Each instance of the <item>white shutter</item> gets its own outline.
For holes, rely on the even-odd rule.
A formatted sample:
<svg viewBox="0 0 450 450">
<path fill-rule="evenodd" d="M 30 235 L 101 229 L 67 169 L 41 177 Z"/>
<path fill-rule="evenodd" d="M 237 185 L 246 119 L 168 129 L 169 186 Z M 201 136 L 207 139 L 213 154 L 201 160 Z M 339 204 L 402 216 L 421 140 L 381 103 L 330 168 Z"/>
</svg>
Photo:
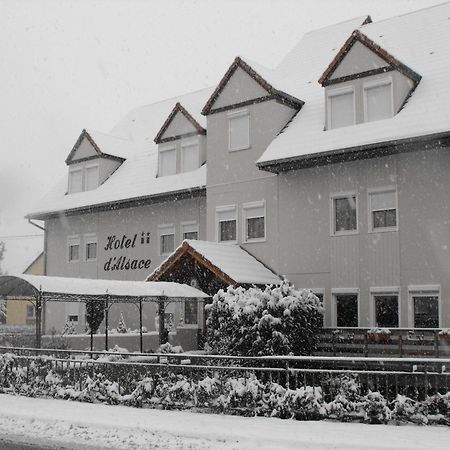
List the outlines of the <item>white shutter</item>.
<svg viewBox="0 0 450 450">
<path fill-rule="evenodd" d="M 371 200 L 371 207 L 372 211 L 396 209 L 396 200 L 395 191 L 390 191 L 388 192 L 376 192 L 370 194 Z"/>
<path fill-rule="evenodd" d="M 329 101 L 328 105 L 329 109 L 329 129 L 337 128 L 352 125 L 354 124 L 354 95 L 353 91 L 348 91 L 340 93 L 329 93 Z"/>
<path fill-rule="evenodd" d="M 366 114 L 366 121 L 374 121 L 392 117 L 393 113 L 392 108 L 392 96 L 391 83 L 380 85 L 365 88 Z"/>
<path fill-rule="evenodd" d="M 92 166 L 90 167 L 86 167 L 85 190 L 87 191 L 92 190 L 98 187 L 99 181 L 99 170 L 98 166 Z"/>
<path fill-rule="evenodd" d="M 217 216 L 219 221 L 237 220 L 236 219 L 236 209 L 237 208 L 233 207 L 232 208 L 222 209 L 218 209 L 217 212 Z"/>
<path fill-rule="evenodd" d="M 197 169 L 199 166 L 199 148 L 198 144 L 192 144 L 190 145 L 182 146 L 182 172 L 188 172 Z"/>
<path fill-rule="evenodd" d="M 250 144 L 249 139 L 249 113 L 244 113 L 240 114 L 236 114 L 236 116 L 229 116 L 229 150 L 237 150 L 249 148 Z"/>
<path fill-rule="evenodd" d="M 82 175 L 83 173 L 81 168 L 79 169 L 69 171 L 69 193 L 74 193 L 83 191 L 82 190 Z"/>
<path fill-rule="evenodd" d="M 159 155 L 159 176 L 172 175 L 176 173 L 176 148 L 168 150 L 160 150 Z"/>
</svg>

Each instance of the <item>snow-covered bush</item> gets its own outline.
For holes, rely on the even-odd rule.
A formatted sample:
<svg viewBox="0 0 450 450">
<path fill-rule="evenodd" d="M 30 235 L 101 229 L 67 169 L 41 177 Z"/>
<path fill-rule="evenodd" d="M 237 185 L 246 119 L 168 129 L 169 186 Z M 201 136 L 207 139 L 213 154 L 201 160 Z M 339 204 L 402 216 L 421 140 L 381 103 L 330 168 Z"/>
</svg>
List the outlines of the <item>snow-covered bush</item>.
<svg viewBox="0 0 450 450">
<path fill-rule="evenodd" d="M 331 390 L 336 393 L 333 400 L 326 404 L 327 413 L 329 417 L 345 421 L 357 418 L 361 418 L 363 415 L 360 410 L 360 403 L 361 399 L 360 390 L 360 386 L 356 376 L 352 375 L 345 375 L 331 379 L 330 386 Z"/>
<path fill-rule="evenodd" d="M 412 422 L 420 424 L 428 424 L 428 419 L 423 407 L 422 403 L 403 395 L 397 395 L 396 399 L 392 403 L 391 407 L 393 419 L 400 422 Z"/>
<path fill-rule="evenodd" d="M 378 392 L 370 392 L 365 396 L 363 397 L 361 405 L 364 411 L 364 419 L 367 423 L 374 424 L 387 423 L 391 416 L 391 412 L 388 406 L 385 398 Z"/>
<path fill-rule="evenodd" d="M 285 279 L 280 286 L 268 286 L 263 290 L 253 287 L 248 289 L 230 287 L 225 291 L 221 290 L 214 296 L 212 304 L 206 306 L 208 313 L 207 325 L 208 329 L 207 337 L 209 346 L 218 354 L 255 356 L 296 354 L 294 355 L 311 354 L 317 345 L 318 332 L 322 322 L 322 307 L 318 298 L 310 290 L 297 290 Z"/>
<path fill-rule="evenodd" d="M 71 321 L 67 320 L 61 333 L 61 335 L 72 335 L 76 334 L 76 323 L 73 321 Z"/>
<path fill-rule="evenodd" d="M 124 320 L 123 313 L 121 312 L 117 327 L 115 328 L 116 332 L 120 334 L 124 334 L 129 332 L 129 330 L 126 325 Z"/>
<path fill-rule="evenodd" d="M 157 353 L 170 354 L 170 353 L 175 354 L 179 354 L 184 352 L 183 348 L 180 346 L 174 346 L 168 342 L 165 343 L 160 345 L 156 351 Z"/>
</svg>

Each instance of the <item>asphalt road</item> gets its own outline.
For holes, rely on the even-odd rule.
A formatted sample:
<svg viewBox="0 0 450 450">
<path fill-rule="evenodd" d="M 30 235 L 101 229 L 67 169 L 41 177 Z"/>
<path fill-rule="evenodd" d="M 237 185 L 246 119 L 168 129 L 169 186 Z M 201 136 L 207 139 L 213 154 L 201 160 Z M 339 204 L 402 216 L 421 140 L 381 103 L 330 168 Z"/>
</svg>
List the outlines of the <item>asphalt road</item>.
<svg viewBox="0 0 450 450">
<path fill-rule="evenodd" d="M 21 442 L 21 437 L 19 436 L 9 437 L 0 435 L 0 450 L 71 450 L 75 449 L 92 450 L 109 450 L 102 447 L 82 446 L 84 447 L 77 446 L 73 446 L 66 444 L 55 443 L 51 443 L 45 444 L 41 442 L 39 443 Z"/>
</svg>

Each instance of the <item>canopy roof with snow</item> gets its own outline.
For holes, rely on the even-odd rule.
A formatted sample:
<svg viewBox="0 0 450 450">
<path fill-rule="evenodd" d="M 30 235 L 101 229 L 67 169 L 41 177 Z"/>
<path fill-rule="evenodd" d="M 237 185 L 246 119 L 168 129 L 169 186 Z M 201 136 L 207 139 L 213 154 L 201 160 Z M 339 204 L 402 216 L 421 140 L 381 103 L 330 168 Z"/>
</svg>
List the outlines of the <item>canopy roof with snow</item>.
<svg viewBox="0 0 450 450">
<path fill-rule="evenodd" d="M 9 297 L 18 297 L 29 296 L 36 297 L 40 293 L 42 297 L 49 300 L 82 301 L 92 297 L 101 298 L 108 297 L 111 302 L 117 302 L 135 299 L 151 301 L 162 298 L 178 299 L 195 298 L 208 298 L 206 294 L 199 290 L 190 286 L 172 282 L 159 282 L 125 281 L 94 279 L 85 279 L 49 276 L 42 276 L 22 274 L 14 275 L 0 276 L 0 296 Z"/>
<path fill-rule="evenodd" d="M 205 267 L 217 277 L 226 285 L 234 285 L 238 284 L 251 285 L 256 285 L 279 284 L 281 280 L 278 276 L 253 256 L 237 244 L 228 244 L 196 240 L 185 240 L 165 261 L 148 276 L 147 280 L 156 281 L 163 278 L 165 274 L 171 271 L 175 266 L 181 262 L 183 257 L 188 256 L 198 263 Z"/>
<path fill-rule="evenodd" d="M 27 217 L 37 219 L 43 219 L 62 211 L 76 212 L 93 208 L 110 207 L 118 207 L 124 203 L 157 200 L 160 196 L 189 194 L 204 190 L 206 183 L 206 165 L 192 171 L 158 178 L 158 148 L 154 140 L 164 122 L 170 115 L 177 103 L 179 102 L 201 129 L 206 129 L 206 119 L 201 113 L 202 108 L 213 91 L 213 88 L 208 88 L 134 109 L 107 134 L 101 133 L 91 130 L 84 130 L 67 159 L 69 163 L 71 155 L 84 137 L 88 138 L 99 156 L 119 158 L 124 161 L 120 166 L 105 182 L 95 189 L 66 195 L 68 183 L 67 173 L 44 198 L 36 204 Z"/>
<path fill-rule="evenodd" d="M 361 148 L 365 149 L 369 158 L 371 151 L 381 147 L 406 144 L 415 139 L 448 137 L 450 129 L 450 85 L 448 81 L 450 69 L 449 61 L 450 47 L 450 2 L 440 5 L 373 23 L 369 20 L 360 18 L 308 33 L 276 69 L 277 73 L 293 78 L 293 87 L 290 93 L 306 101 L 302 109 L 278 137 L 272 141 L 257 163 L 260 168 L 276 172 L 296 167 L 295 161 L 311 160 L 315 164 L 321 155 L 332 161 L 331 155 Z M 359 37 L 367 43 L 371 42 L 386 58 L 395 70 L 402 71 L 419 83 L 402 110 L 390 119 L 362 123 L 349 127 L 324 130 L 325 110 L 324 89 L 317 80 L 323 82 L 333 69 L 351 39 Z"/>
</svg>

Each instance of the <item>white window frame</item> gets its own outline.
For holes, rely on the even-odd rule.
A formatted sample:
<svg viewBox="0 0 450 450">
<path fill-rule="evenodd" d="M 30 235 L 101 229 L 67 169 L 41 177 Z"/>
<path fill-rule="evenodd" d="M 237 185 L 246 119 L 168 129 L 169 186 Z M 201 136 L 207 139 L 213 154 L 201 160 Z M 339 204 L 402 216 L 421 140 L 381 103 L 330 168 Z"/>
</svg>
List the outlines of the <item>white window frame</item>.
<svg viewBox="0 0 450 450">
<path fill-rule="evenodd" d="M 391 76 L 380 79 L 369 81 L 363 83 L 363 93 L 364 115 L 364 122 L 368 122 L 367 99 L 367 91 L 372 88 L 381 87 L 381 86 L 390 85 L 391 89 L 390 88 L 391 98 L 391 116 L 385 119 L 392 118 L 394 115 L 394 98 L 393 85 L 393 81 Z"/>
<path fill-rule="evenodd" d="M 400 286 L 379 286 L 381 287 L 375 286 L 377 287 L 370 287 L 370 298 L 371 298 L 369 314 L 370 323 L 372 327 L 376 327 L 375 306 L 375 296 L 381 296 L 385 295 L 387 296 L 392 295 L 390 296 L 396 295 L 398 304 L 398 325 L 396 328 L 400 327 L 402 315 L 401 314 L 401 305 Z"/>
<path fill-rule="evenodd" d="M 356 99 L 355 90 L 353 86 L 344 86 L 346 87 L 334 88 L 326 91 L 327 111 L 327 124 L 326 129 L 331 130 L 343 128 L 356 124 Z M 348 93 L 352 93 L 353 97 L 353 123 L 346 126 L 331 128 L 332 118 L 331 97 L 348 94 Z"/>
<path fill-rule="evenodd" d="M 200 143 L 198 139 L 192 139 L 188 140 L 183 140 L 181 143 L 181 154 L 180 161 L 181 167 L 180 171 L 183 173 L 185 172 L 184 163 L 184 148 L 196 145 L 197 146 L 198 154 L 197 165 L 196 169 L 190 170 L 192 171 L 198 169 L 200 166 L 200 162 L 201 152 Z"/>
<path fill-rule="evenodd" d="M 267 239 L 267 224 L 266 203 L 264 199 L 260 201 L 249 202 L 242 204 L 242 221 L 243 219 L 242 235 L 243 243 L 250 243 L 265 242 Z M 263 217 L 264 219 L 264 238 L 248 238 L 247 233 L 247 218 L 258 218 Z M 250 217 L 247 216 L 247 211 L 253 208 L 261 208 L 261 206 L 264 210 L 263 216 L 258 216 Z"/>
<path fill-rule="evenodd" d="M 181 222 L 180 225 L 180 240 L 181 242 L 185 240 L 184 235 L 186 233 L 193 232 L 197 232 L 198 240 L 199 238 L 199 226 L 198 222 L 194 221 L 187 221 L 185 222 Z"/>
<path fill-rule="evenodd" d="M 343 192 L 336 192 L 330 194 L 330 235 L 333 236 L 351 235 L 355 235 L 359 234 L 359 204 L 358 193 L 355 191 L 345 191 Z M 350 197 L 355 197 L 356 207 L 356 230 L 335 231 L 335 199 L 347 198 Z"/>
<path fill-rule="evenodd" d="M 68 194 L 83 192 L 84 186 L 84 174 L 83 167 L 78 166 L 73 168 L 71 167 L 69 167 L 68 187 Z M 72 183 L 71 174 L 75 172 L 80 172 L 81 174 L 81 190 L 76 192 L 72 192 Z"/>
<path fill-rule="evenodd" d="M 84 234 L 84 260 L 87 262 L 93 262 L 97 261 L 98 255 L 98 248 L 99 250 L 97 235 L 94 233 Z M 87 244 L 92 244 L 95 243 L 96 245 L 96 257 L 94 258 L 88 258 Z"/>
<path fill-rule="evenodd" d="M 425 297 L 434 295 L 438 297 L 438 328 L 442 328 L 442 304 L 441 285 L 408 285 L 408 322 L 409 328 L 414 329 L 414 310 L 413 297 L 418 297 L 422 296 Z"/>
<path fill-rule="evenodd" d="M 236 204 L 231 204 L 229 205 L 225 205 L 216 207 L 215 212 L 215 235 L 216 241 L 225 244 L 236 244 L 237 242 L 239 226 L 238 221 L 238 209 Z M 235 211 L 236 231 L 236 240 L 224 241 L 219 240 L 220 233 L 219 232 L 219 226 L 220 222 L 219 217 L 220 212 L 226 212 L 229 211 Z"/>
<path fill-rule="evenodd" d="M 177 167 L 177 161 L 178 157 L 177 153 L 177 148 L 176 144 L 173 144 L 169 145 L 163 145 L 165 146 L 160 145 L 158 149 L 158 177 L 162 177 L 169 176 L 171 175 L 163 175 L 161 169 L 161 165 L 162 161 L 161 157 L 161 153 L 172 151 L 175 151 L 175 174 L 179 173 L 178 172 Z"/>
<path fill-rule="evenodd" d="M 162 256 L 170 255 L 176 248 L 175 232 L 175 228 L 174 224 L 161 224 L 163 225 L 158 225 L 158 253 L 161 257 Z M 174 237 L 174 250 L 170 252 L 164 253 L 162 252 L 161 237 L 166 235 L 173 235 Z"/>
<path fill-rule="evenodd" d="M 68 263 L 76 263 L 80 262 L 82 256 L 81 239 L 79 235 L 71 235 L 67 237 L 67 254 L 66 259 Z M 78 259 L 70 259 L 70 247 L 77 245 L 78 245 L 79 249 L 78 254 Z"/>
<path fill-rule="evenodd" d="M 332 302 L 331 313 L 331 326 L 335 328 L 337 327 L 337 295 L 357 295 L 357 317 L 358 323 L 357 327 L 360 327 L 361 322 L 361 318 L 360 316 L 361 312 L 360 299 L 360 292 L 359 288 L 353 287 L 348 288 L 332 288 L 331 291 Z M 347 328 L 345 327 L 338 327 L 341 328 Z"/>
<path fill-rule="evenodd" d="M 399 224 L 398 201 L 398 197 L 397 186 L 393 185 L 388 185 L 390 186 L 386 186 L 375 188 L 371 188 L 367 190 L 368 219 L 368 233 L 390 232 L 399 230 Z M 375 228 L 373 226 L 372 194 L 390 193 L 391 192 L 395 192 L 396 226 L 393 227 Z"/>
<path fill-rule="evenodd" d="M 99 185 L 99 175 L 100 177 L 99 168 L 99 164 L 97 163 L 92 163 L 90 164 L 85 165 L 84 170 L 83 183 L 82 183 L 84 192 L 85 191 L 92 190 L 96 189 Z M 87 186 L 87 179 L 88 179 L 87 175 L 87 171 L 88 169 L 92 169 L 95 168 L 97 169 L 97 179 L 96 177 L 97 182 L 96 187 L 92 189 L 88 189 Z"/>
<path fill-rule="evenodd" d="M 249 149 L 251 145 L 250 140 L 250 113 L 248 109 L 230 112 L 227 114 L 228 126 L 228 151 L 231 152 Z M 231 146 L 231 120 L 239 117 L 243 117 L 247 115 L 248 127 L 247 144 L 239 147 L 233 148 Z"/>
</svg>

